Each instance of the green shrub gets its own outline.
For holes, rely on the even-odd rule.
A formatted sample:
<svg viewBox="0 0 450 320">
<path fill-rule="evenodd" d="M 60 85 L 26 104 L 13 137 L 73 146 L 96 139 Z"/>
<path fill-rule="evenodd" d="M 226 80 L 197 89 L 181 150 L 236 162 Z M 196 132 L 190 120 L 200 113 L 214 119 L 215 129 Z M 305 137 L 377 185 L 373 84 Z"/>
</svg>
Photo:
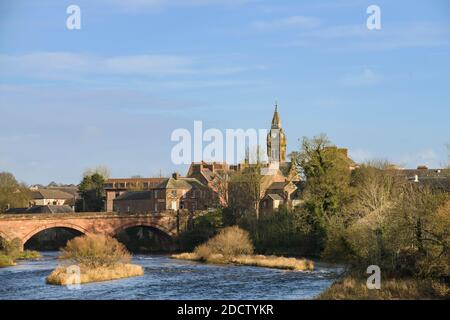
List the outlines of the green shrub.
<svg viewBox="0 0 450 320">
<path fill-rule="evenodd" d="M 62 254 L 61 259 L 74 261 L 82 266 L 93 268 L 113 266 L 122 263 L 129 263 L 131 260 L 131 256 L 126 249 L 125 246 L 112 237 L 103 235 L 90 235 L 86 236 L 78 237 L 71 240 L 67 243 L 66 247 L 61 250 Z"/>
</svg>

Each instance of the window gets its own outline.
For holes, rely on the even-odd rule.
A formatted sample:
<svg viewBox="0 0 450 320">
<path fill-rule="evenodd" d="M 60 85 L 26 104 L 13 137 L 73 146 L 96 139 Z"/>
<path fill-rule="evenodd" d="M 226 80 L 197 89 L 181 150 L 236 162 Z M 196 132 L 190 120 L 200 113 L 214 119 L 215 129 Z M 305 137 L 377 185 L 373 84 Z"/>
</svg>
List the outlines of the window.
<svg viewBox="0 0 450 320">
<path fill-rule="evenodd" d="M 173 197 L 177 197 L 177 191 L 176 190 L 172 190 L 171 193 L 171 194 Z"/>
</svg>

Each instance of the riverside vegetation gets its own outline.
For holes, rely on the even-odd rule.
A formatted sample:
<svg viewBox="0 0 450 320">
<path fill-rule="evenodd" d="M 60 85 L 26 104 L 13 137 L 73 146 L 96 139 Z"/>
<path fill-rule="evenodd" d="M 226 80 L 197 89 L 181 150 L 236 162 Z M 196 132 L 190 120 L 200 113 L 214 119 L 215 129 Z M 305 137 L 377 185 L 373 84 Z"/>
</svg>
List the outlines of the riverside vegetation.
<svg viewBox="0 0 450 320">
<path fill-rule="evenodd" d="M 302 194 L 303 204 L 294 210 L 282 207 L 273 214 L 259 215 L 258 201 L 259 187 L 261 179 L 257 170 L 249 170 L 233 174 L 229 179 L 230 184 L 227 208 L 196 218 L 189 229 L 179 237 L 180 247 L 185 251 L 194 251 L 183 257 L 214 261 L 216 251 L 210 249 L 207 241 L 226 226 L 238 226 L 249 232 L 256 253 L 267 255 L 283 255 L 308 257 L 346 265 L 346 271 L 339 280 L 318 298 L 327 299 L 450 299 L 450 199 L 447 179 L 442 185 L 411 182 L 399 175 L 393 164 L 380 160 L 366 162 L 352 171 L 347 157 L 334 147 L 324 134 L 313 138 L 304 138 L 298 151 L 291 154 L 291 158 L 304 179 Z M 381 270 L 381 290 L 368 290 L 366 286 L 367 275 L 366 270 L 369 265 L 378 265 Z M 450 169 L 444 169 L 443 173 L 450 175 Z M 202 246 L 205 241 L 208 245 Z"/>
<path fill-rule="evenodd" d="M 72 274 L 67 272 L 67 267 L 72 264 L 79 266 L 80 270 L 80 283 L 97 282 L 144 275 L 144 271 L 142 267 L 137 265 L 131 264 L 131 256 L 126 249 L 125 246 L 112 237 L 101 235 L 89 235 L 71 239 L 61 251 L 60 259 L 66 263 L 57 267 L 46 279 L 47 284 L 63 285 L 72 284 Z"/>
<path fill-rule="evenodd" d="M 248 232 L 236 226 L 232 227 L 228 227 L 222 230 L 215 236 L 207 241 L 207 242 L 196 247 L 192 253 L 184 253 L 172 255 L 172 258 L 198 261 L 219 264 L 229 264 L 255 266 L 294 270 L 298 271 L 313 270 L 314 264 L 311 260 L 272 256 L 256 255 L 253 254 L 254 250 L 253 245 L 250 239 Z"/>
<path fill-rule="evenodd" d="M 1 243 L 0 256 L 0 267 L 12 266 L 16 265 L 16 261 L 19 260 L 37 259 L 41 257 L 40 253 L 36 251 L 24 250 L 21 249 L 21 243 L 19 239 L 14 239 L 11 241 L 7 241 L 2 239 Z"/>
</svg>

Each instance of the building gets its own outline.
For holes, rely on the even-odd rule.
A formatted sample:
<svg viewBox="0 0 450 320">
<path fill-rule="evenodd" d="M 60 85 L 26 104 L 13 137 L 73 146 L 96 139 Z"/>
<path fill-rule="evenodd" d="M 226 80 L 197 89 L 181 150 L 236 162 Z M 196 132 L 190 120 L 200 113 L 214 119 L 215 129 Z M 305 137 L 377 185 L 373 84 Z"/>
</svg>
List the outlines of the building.
<svg viewBox="0 0 450 320">
<path fill-rule="evenodd" d="M 204 184 L 195 178 L 189 177 L 182 177 L 175 172 L 170 178 L 163 179 L 163 181 L 155 186 L 150 187 L 148 190 L 134 191 L 125 191 L 113 200 L 113 211 L 120 213 L 156 213 L 170 211 L 187 210 L 191 212 L 207 209 L 211 201 L 211 190 Z"/>
<path fill-rule="evenodd" d="M 7 214 L 47 214 L 45 213 L 54 214 L 73 213 L 73 208 L 67 205 L 36 205 L 26 208 L 11 208 L 6 211 Z"/>
<path fill-rule="evenodd" d="M 387 169 L 393 172 L 393 174 L 418 185 L 427 186 L 433 189 L 436 189 L 448 192 L 450 189 L 450 169 L 429 169 L 427 166 L 421 165 L 414 169 L 403 169 L 401 168 Z"/>
<path fill-rule="evenodd" d="M 271 126 L 271 128 L 267 136 L 267 153 L 269 162 L 277 162 L 281 164 L 286 162 L 286 137 L 282 129 L 280 117 L 279 117 L 277 105 L 276 104 Z"/>
<path fill-rule="evenodd" d="M 163 182 L 166 178 L 159 177 L 161 178 L 137 178 L 115 179 L 108 179 L 105 183 L 104 187 L 105 191 L 106 201 L 105 208 L 107 212 L 114 212 L 114 200 L 122 195 L 128 191 L 143 191 L 150 190 L 154 187 Z"/>
<path fill-rule="evenodd" d="M 31 191 L 31 195 L 30 206 L 45 206 L 49 205 L 62 206 L 70 202 L 70 203 L 74 202 L 74 195 L 57 189 L 36 189 L 38 190 Z"/>
<path fill-rule="evenodd" d="M 127 213 L 154 213 L 169 210 L 175 210 L 185 209 L 192 212 L 218 206 L 227 206 L 230 177 L 233 173 L 240 172 L 256 165 L 249 163 L 248 154 L 246 160 L 242 163 L 231 165 L 219 162 L 196 162 L 191 164 L 185 178 L 175 174 L 169 178 L 108 179 L 105 184 L 106 200 L 106 210 Z M 294 208 L 302 203 L 302 193 L 304 184 L 301 180 L 295 164 L 287 160 L 286 137 L 281 124 L 281 119 L 276 104 L 267 139 L 267 153 L 269 161 L 265 163 L 257 163 L 258 168 L 261 168 L 260 209 L 261 213 L 270 213 L 278 210 L 280 206 L 286 206 L 290 208 Z M 355 168 L 356 164 L 347 156 L 347 149 L 337 149 L 348 161 L 350 168 Z"/>
</svg>

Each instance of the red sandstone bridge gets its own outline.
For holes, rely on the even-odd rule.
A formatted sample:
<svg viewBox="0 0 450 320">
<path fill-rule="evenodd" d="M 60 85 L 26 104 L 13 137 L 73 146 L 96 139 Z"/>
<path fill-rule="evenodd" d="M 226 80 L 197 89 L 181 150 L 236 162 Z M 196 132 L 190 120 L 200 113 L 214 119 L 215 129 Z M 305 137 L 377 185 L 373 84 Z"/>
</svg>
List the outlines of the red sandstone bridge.
<svg viewBox="0 0 450 320">
<path fill-rule="evenodd" d="M 45 230 L 53 228 L 66 228 L 78 231 L 86 235 L 99 233 L 114 236 L 126 229 L 141 226 L 154 228 L 159 230 L 170 236 L 176 235 L 177 231 L 177 218 L 176 214 L 165 213 L 157 214 L 123 214 L 100 212 L 94 213 L 53 214 L 6 214 L 0 215 L 0 237 L 8 241 L 15 239 L 20 239 L 23 247 L 28 240 L 38 233 Z"/>
</svg>

